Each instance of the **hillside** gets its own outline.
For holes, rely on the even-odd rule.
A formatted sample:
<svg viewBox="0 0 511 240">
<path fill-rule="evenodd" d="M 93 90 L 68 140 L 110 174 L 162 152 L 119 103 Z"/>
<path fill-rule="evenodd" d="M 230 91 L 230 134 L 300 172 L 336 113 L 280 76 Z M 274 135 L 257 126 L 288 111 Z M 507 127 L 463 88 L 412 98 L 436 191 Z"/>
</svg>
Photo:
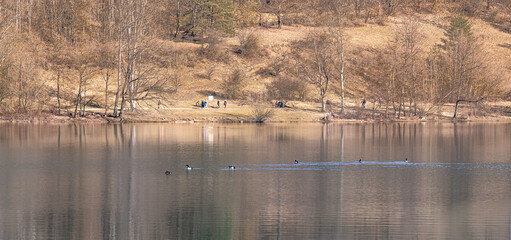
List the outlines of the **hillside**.
<svg viewBox="0 0 511 240">
<path fill-rule="evenodd" d="M 245 90 L 253 93 L 264 92 L 267 84 L 274 80 L 274 76 L 258 76 L 257 71 L 264 68 L 291 42 L 307 38 L 308 34 L 312 34 L 325 29 L 296 25 L 291 26 L 284 26 L 280 29 L 270 28 L 250 28 L 249 30 L 260 36 L 263 49 L 268 49 L 269 53 L 263 57 L 259 57 L 255 59 L 244 59 L 231 52 L 240 44 L 237 38 L 227 38 L 223 39 L 221 46 L 229 52 L 235 63 L 243 66 L 247 71 L 249 81 Z M 184 77 L 189 82 L 176 93 L 170 95 L 166 106 L 185 108 L 194 103 L 196 99 L 205 99 L 207 95 L 222 96 L 222 79 L 226 78 L 230 70 L 231 64 L 219 65 L 215 62 L 206 61 L 197 67 L 188 69 Z M 392 17 L 385 26 L 370 24 L 347 28 L 346 33 L 348 41 L 347 47 L 350 52 L 357 52 L 369 49 L 377 49 L 384 48 L 393 37 L 395 32 L 408 17 Z M 485 44 L 494 64 L 500 68 L 502 76 L 505 81 L 503 85 L 508 92 L 511 87 L 511 68 L 507 67 L 511 65 L 511 48 L 504 47 L 508 44 L 510 38 L 509 34 L 498 30 L 485 21 L 472 19 L 474 31 L 480 38 L 485 40 Z M 432 46 L 439 44 L 445 30 L 441 27 L 448 25 L 449 16 L 435 16 L 425 15 L 419 17 L 421 33 L 424 37 L 420 42 L 420 50 L 427 53 Z M 355 107 L 360 105 L 360 101 L 364 98 L 364 92 L 369 90 L 365 88 L 363 79 L 353 78 L 346 83 L 351 95 L 348 99 L 348 106 Z M 162 118 L 163 119 L 181 119 L 189 120 L 194 119 L 207 119 L 204 113 L 196 114 L 192 112 L 180 113 L 176 112 Z M 320 113 L 315 115 L 302 114 L 298 116 L 278 116 L 274 119 L 295 120 L 309 120 L 318 119 L 324 115 Z M 295 101 L 291 104 L 298 105 L 302 108 L 316 108 L 319 113 L 319 104 L 300 104 Z M 335 104 L 339 104 L 339 97 L 336 92 L 332 91 L 327 95 Z M 215 68 L 214 77 L 210 80 L 199 77 L 207 74 L 208 69 Z M 452 116 L 453 106 L 444 108 L 446 117 Z M 238 112 L 246 118 L 251 114 L 249 110 Z M 223 117 L 214 113 L 208 113 L 214 120 Z M 240 102 L 240 107 L 246 104 L 253 105 L 246 101 L 235 101 L 236 103 Z M 334 88 L 338 89 L 338 83 L 334 83 Z M 507 102 L 499 105 L 508 106 Z M 152 107 L 157 108 L 153 103 Z M 430 18 L 435 18 L 433 22 Z"/>
<path fill-rule="evenodd" d="M 287 15 L 278 16 L 289 20 L 278 27 L 275 23 L 259 26 L 243 18 L 251 13 L 250 8 L 234 11 L 240 24 L 232 34 L 219 33 L 230 25 L 212 25 L 200 35 L 190 36 L 184 26 L 177 38 L 158 37 L 156 23 L 151 23 L 144 33 L 121 32 L 121 38 L 115 39 L 115 32 L 102 27 L 102 22 L 90 22 L 91 30 L 73 32 L 72 43 L 66 43 L 67 32 L 51 36 L 42 35 L 28 25 L 21 34 L 6 34 L 13 29 L 4 24 L 4 38 L 0 42 L 4 61 L 0 63 L 3 86 L 0 90 L 0 109 L 5 119 L 25 113 L 48 111 L 62 114 L 71 116 L 88 111 L 104 113 L 103 108 L 113 109 L 118 89 L 125 102 L 125 118 L 136 120 L 159 120 L 164 121 L 187 120 L 249 120 L 253 118 L 255 106 L 272 107 L 275 101 L 285 101 L 289 109 L 274 109 L 268 120 L 281 121 L 314 121 L 326 116 L 322 109 L 327 99 L 332 102 L 327 111 L 335 113 L 343 119 L 385 119 L 405 116 L 412 119 L 430 115 L 434 119 L 452 116 L 454 103 L 459 99 L 475 102 L 462 104 L 461 115 L 489 118 L 508 115 L 510 104 L 502 101 L 509 100 L 511 89 L 511 37 L 506 24 L 511 23 L 508 13 L 496 5 L 488 10 L 466 17 L 470 31 L 467 60 L 449 68 L 449 45 L 441 40 L 449 40 L 446 34 L 459 14 L 455 7 L 441 11 L 429 12 L 424 10 L 416 12 L 406 6 L 384 17 L 358 18 L 346 13 L 342 29 L 344 49 L 344 90 L 340 88 L 339 71 L 340 61 L 336 54 L 335 41 L 327 41 L 323 52 L 316 52 L 309 44 L 322 40 L 317 36 L 333 36 L 336 26 L 321 22 L 328 18 L 325 14 L 312 11 L 305 17 L 303 8 L 289 8 Z M 197 111 L 196 102 L 214 96 L 214 106 L 218 99 L 229 101 L 229 112 Z M 321 67 L 313 58 L 325 53 L 324 72 L 308 75 L 303 69 Z M 408 26 L 413 26 L 414 47 L 408 55 L 405 32 Z M 103 36 L 108 30 L 111 41 L 96 40 L 94 36 Z M 346 111 L 341 113 L 341 91 L 344 91 Z M 361 13 L 374 14 L 374 8 L 368 5 Z M 329 88 L 322 96 L 319 92 L 319 86 Z M 328 85 L 317 82 L 324 78 L 322 74 L 328 78 Z M 230 81 L 240 77 L 240 86 Z M 361 108 L 361 101 L 367 101 L 367 109 Z M 119 97 L 117 108 L 121 107 L 122 101 Z M 162 103 L 160 107 L 167 110 L 158 110 L 158 102 Z M 105 79 L 109 90 L 105 94 Z M 253 42 L 250 46 L 240 41 Z M 133 29 L 143 28 L 134 24 Z M 275 20 L 270 13 L 268 19 Z"/>
</svg>

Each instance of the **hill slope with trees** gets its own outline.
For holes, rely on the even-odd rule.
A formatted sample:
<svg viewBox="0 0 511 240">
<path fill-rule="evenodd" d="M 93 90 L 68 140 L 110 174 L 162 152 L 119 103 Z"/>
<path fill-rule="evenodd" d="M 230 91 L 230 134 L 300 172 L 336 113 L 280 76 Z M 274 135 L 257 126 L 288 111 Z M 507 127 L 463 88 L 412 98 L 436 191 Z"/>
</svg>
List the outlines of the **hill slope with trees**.
<svg viewBox="0 0 511 240">
<path fill-rule="evenodd" d="M 45 0 L 5 0 L 0 2 L 0 114 L 5 116 L 47 113 L 82 118 L 91 110 L 114 119 L 158 119 L 162 120 L 224 118 L 236 119 L 251 118 L 262 112 L 265 118 L 306 120 L 319 118 L 327 112 L 344 119 L 359 118 L 393 119 L 456 115 L 459 105 L 463 116 L 494 116 L 509 114 L 509 104 L 500 104 L 496 111 L 495 103 L 511 99 L 511 3 L 507 0 L 377 0 L 312 0 Z M 194 113 L 187 110 L 208 96 L 227 101 L 243 109 L 235 113 Z M 303 114 L 266 110 L 277 101 L 284 102 L 293 110 L 301 110 Z"/>
</svg>

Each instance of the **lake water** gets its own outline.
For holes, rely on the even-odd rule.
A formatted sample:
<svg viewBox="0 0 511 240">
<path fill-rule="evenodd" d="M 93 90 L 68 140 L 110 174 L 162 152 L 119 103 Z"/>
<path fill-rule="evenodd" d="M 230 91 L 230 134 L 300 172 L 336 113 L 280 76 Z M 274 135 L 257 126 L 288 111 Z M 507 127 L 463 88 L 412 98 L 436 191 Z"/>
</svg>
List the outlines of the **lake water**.
<svg viewBox="0 0 511 240">
<path fill-rule="evenodd" d="M 511 235 L 511 124 L 499 123 L 394 123 L 390 124 L 182 124 L 64 125 L 0 124 L 0 239 L 509 239 Z M 229 170 L 228 165 L 236 165 L 236 170 Z M 194 168 L 186 171 L 187 164 Z"/>
</svg>

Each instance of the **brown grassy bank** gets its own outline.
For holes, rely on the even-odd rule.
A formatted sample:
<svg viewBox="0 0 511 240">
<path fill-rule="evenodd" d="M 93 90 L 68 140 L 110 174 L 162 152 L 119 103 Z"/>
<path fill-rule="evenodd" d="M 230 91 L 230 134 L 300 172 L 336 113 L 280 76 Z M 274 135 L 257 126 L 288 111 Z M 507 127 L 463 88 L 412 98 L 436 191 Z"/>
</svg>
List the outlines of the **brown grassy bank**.
<svg viewBox="0 0 511 240">
<path fill-rule="evenodd" d="M 183 123 L 214 122 L 234 123 L 241 122 L 256 122 L 254 110 L 261 106 L 243 104 L 239 102 L 229 102 L 227 108 L 217 107 L 216 103 L 204 109 L 194 106 L 189 101 L 178 102 L 173 106 L 164 106 L 160 109 L 155 106 L 137 110 L 133 112 L 127 112 L 123 119 L 108 116 L 111 111 L 104 115 L 104 110 L 88 109 L 84 117 L 74 118 L 66 114 L 58 115 L 53 112 L 47 111 L 34 112 L 22 114 L 5 114 L 0 117 L 0 122 L 33 123 L 107 123 L 130 122 L 160 122 Z M 321 111 L 321 104 L 295 101 L 287 103 L 286 107 L 281 108 L 268 104 L 263 107 L 272 113 L 263 121 L 268 123 L 275 122 L 322 122 L 326 121 L 331 122 L 410 122 L 445 121 L 453 121 L 454 105 L 447 105 L 440 107 L 428 114 L 413 114 L 398 118 L 391 108 L 389 113 L 386 117 L 384 106 L 373 108 L 372 103 L 368 103 L 364 109 L 353 102 L 349 104 L 344 115 L 340 115 L 338 106 L 333 106 L 330 110 L 335 117 L 326 119 L 327 113 Z M 489 104 L 485 110 L 478 110 L 468 106 L 461 106 L 456 121 L 487 122 L 511 122 L 511 102 L 497 102 Z"/>
</svg>

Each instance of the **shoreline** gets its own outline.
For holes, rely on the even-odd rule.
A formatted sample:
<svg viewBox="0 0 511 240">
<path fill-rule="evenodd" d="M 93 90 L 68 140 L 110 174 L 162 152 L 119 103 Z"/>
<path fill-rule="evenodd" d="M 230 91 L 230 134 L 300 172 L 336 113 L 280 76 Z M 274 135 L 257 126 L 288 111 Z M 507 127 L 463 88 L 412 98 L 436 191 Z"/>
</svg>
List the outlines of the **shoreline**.
<svg viewBox="0 0 511 240">
<path fill-rule="evenodd" d="M 431 114 L 423 117 L 417 116 L 397 118 L 397 117 L 384 118 L 380 116 L 371 117 L 366 114 L 361 117 L 357 117 L 347 114 L 349 118 L 328 118 L 326 113 L 312 111 L 305 109 L 276 109 L 272 108 L 273 116 L 263 121 L 256 121 L 251 117 L 246 108 L 231 109 L 227 112 L 222 109 L 191 109 L 164 111 L 155 109 L 147 110 L 139 110 L 134 113 L 126 113 L 123 119 L 107 116 L 102 113 L 87 110 L 85 117 L 74 118 L 64 114 L 59 115 L 50 111 L 30 112 L 32 113 L 0 115 L 0 123 L 29 123 L 33 124 L 40 123 L 71 124 L 104 124 L 127 123 L 162 123 L 185 124 L 208 123 L 266 123 L 270 124 L 281 123 L 419 123 L 442 122 L 474 122 L 511 123 L 511 116 L 502 114 L 493 114 L 489 116 L 469 116 L 463 115 L 456 119 L 452 119 L 452 117 L 435 115 Z"/>
</svg>

